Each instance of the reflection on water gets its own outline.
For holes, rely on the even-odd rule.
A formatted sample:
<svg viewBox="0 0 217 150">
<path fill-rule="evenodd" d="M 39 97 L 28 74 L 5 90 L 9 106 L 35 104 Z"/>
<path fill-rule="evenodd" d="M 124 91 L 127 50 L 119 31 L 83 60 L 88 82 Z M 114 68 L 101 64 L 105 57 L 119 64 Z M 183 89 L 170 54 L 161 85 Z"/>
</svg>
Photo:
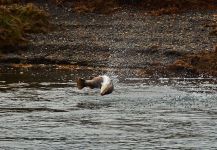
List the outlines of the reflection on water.
<svg viewBox="0 0 217 150">
<path fill-rule="evenodd" d="M 101 97 L 99 91 L 86 89 L 80 91 L 75 86 L 74 80 L 76 75 L 72 72 L 68 75 L 64 73 L 56 75 L 52 78 L 38 78 L 28 74 L 17 74 L 13 73 L 7 74 L 1 74 L 0 83 L 0 149 L 86 149 L 216 149 L 217 145 L 216 141 L 217 135 L 217 89 L 216 78 L 204 79 L 206 78 L 186 79 L 172 78 L 174 79 L 161 78 L 153 80 L 148 78 L 126 78 L 120 81 L 115 84 L 115 91 L 110 95 Z"/>
</svg>

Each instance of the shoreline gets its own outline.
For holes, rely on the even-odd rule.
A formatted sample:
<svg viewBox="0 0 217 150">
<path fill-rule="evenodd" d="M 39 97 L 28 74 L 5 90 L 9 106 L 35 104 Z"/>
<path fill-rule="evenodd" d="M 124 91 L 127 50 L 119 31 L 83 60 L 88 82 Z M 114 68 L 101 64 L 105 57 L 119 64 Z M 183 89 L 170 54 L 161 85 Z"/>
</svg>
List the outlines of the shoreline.
<svg viewBox="0 0 217 150">
<path fill-rule="evenodd" d="M 89 67 L 96 68 L 106 68 L 115 70 L 127 68 L 125 70 L 139 70 L 145 74 L 151 75 L 160 74 L 164 76 L 177 75 L 185 76 L 186 72 L 190 76 L 199 76 L 204 73 L 190 70 L 185 68 L 177 70 L 169 69 L 175 61 L 189 55 L 207 51 L 212 51 L 217 42 L 217 36 L 210 35 L 212 29 L 204 26 L 215 22 L 213 15 L 217 13 L 217 10 L 195 11 L 178 14 L 155 16 L 145 14 L 145 11 L 130 9 L 125 9 L 118 11 L 111 15 L 93 14 L 78 14 L 70 12 L 67 8 L 50 7 L 45 7 L 51 15 L 52 22 L 55 26 L 55 30 L 47 34 L 29 34 L 31 44 L 23 50 L 22 49 L 11 53 L 2 53 L 0 57 L 1 66 L 13 64 L 27 64 L 36 65 L 43 64 L 48 66 L 51 65 L 73 66 Z M 208 75 L 217 75 L 216 71 Z"/>
</svg>

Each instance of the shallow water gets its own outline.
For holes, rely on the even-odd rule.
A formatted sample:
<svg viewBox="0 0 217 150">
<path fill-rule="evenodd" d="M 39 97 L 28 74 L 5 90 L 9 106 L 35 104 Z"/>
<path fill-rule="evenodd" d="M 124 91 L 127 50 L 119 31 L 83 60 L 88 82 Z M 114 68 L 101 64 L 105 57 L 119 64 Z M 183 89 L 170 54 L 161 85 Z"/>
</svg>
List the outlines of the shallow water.
<svg viewBox="0 0 217 150">
<path fill-rule="evenodd" d="M 216 78 L 188 78 L 184 79 L 176 78 L 161 78 L 157 79 L 141 78 L 125 78 L 115 83 L 115 91 L 110 95 L 101 97 L 98 90 L 89 90 L 91 89 L 78 90 L 74 82 L 75 73 L 71 73 L 66 77 L 64 73 L 58 78 L 57 76 L 40 78 L 36 78 L 35 74 L 29 74 L 25 72 L 13 73 L 9 71 L 1 74 L 0 79 L 0 149 L 16 150 L 21 149 L 203 149 L 217 149 L 217 91 Z"/>
</svg>

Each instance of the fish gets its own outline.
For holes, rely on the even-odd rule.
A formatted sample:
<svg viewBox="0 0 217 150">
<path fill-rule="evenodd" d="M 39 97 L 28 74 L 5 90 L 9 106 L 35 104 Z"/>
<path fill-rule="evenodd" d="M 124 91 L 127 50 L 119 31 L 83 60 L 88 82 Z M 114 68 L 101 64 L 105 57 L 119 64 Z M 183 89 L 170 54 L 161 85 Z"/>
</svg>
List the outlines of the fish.
<svg viewBox="0 0 217 150">
<path fill-rule="evenodd" d="M 86 80 L 82 78 L 78 78 L 77 81 L 77 86 L 79 90 L 80 88 L 80 90 L 84 88 L 85 87 L 89 87 L 90 89 L 99 88 L 100 90 L 100 92 L 101 96 L 108 95 L 106 94 L 111 94 L 113 92 L 114 88 L 114 86 L 112 80 L 106 75 L 101 75 L 103 76 L 98 76 L 93 78 L 90 80 Z"/>
</svg>

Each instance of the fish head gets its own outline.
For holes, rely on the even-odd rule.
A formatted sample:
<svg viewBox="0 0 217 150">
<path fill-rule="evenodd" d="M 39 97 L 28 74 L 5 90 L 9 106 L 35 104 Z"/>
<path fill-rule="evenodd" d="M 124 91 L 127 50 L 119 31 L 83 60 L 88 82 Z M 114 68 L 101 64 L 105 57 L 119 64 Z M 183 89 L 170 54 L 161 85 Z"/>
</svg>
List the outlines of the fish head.
<svg viewBox="0 0 217 150">
<path fill-rule="evenodd" d="M 110 82 L 108 83 L 102 84 L 100 93 L 101 95 L 101 96 L 109 94 L 113 92 L 114 87 L 112 82 Z"/>
</svg>

